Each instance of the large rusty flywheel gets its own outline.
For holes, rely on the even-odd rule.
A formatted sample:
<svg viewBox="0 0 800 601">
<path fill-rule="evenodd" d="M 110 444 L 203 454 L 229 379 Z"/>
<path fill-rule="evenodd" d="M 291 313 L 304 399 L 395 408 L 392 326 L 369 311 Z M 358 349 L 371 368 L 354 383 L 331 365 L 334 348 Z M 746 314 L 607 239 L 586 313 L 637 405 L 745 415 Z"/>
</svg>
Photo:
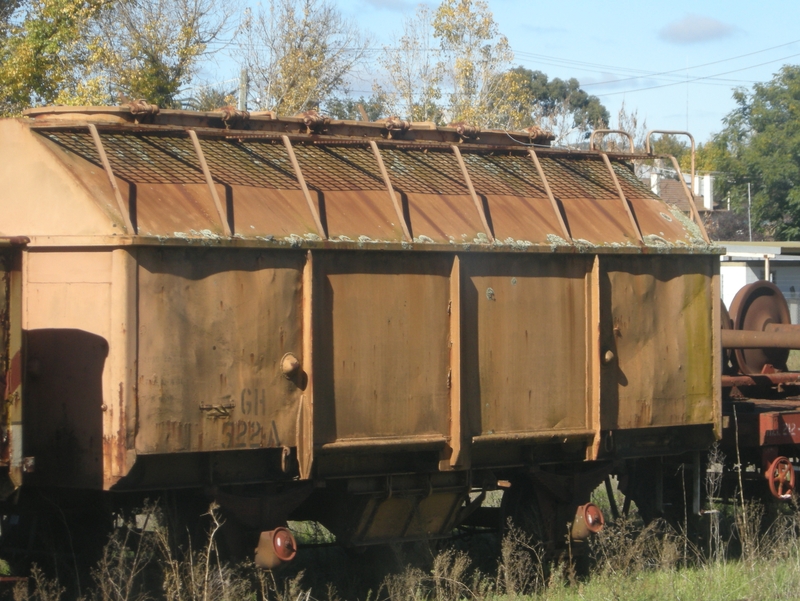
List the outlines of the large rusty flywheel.
<svg viewBox="0 0 800 601">
<path fill-rule="evenodd" d="M 757 332 L 766 332 L 772 330 L 778 325 L 789 325 L 791 322 L 788 305 L 783 295 L 775 285 L 766 281 L 758 281 L 741 288 L 732 301 L 730 313 L 733 329 Z M 735 359 L 742 374 L 761 374 L 765 366 L 770 365 L 777 370 L 785 371 L 789 352 L 788 348 L 735 348 L 734 353 Z"/>
</svg>

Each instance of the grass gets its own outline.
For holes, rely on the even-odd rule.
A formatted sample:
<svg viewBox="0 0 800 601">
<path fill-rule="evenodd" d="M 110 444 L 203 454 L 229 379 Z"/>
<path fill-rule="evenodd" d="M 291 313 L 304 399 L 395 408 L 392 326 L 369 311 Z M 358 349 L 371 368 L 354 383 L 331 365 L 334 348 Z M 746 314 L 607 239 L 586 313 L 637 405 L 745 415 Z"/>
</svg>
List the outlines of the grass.
<svg viewBox="0 0 800 601">
<path fill-rule="evenodd" d="M 15 601 L 62 601 L 79 598 L 83 601 L 463 601 L 684 600 L 756 601 L 800 598 L 800 512 L 797 505 L 769 511 L 755 503 L 743 507 L 715 503 L 699 527 L 706 535 L 698 546 L 663 521 L 644 526 L 635 512 L 608 525 L 590 544 L 591 575 L 581 577 L 578 564 L 567 558 L 547 564 L 542 548 L 521 531 L 512 527 L 501 541 L 495 534 L 481 534 L 442 543 L 422 543 L 370 548 L 357 554 L 329 545 L 302 547 L 295 562 L 275 573 L 256 570 L 252 564 L 230 565 L 222 561 L 216 545 L 221 521 L 215 506 L 209 510 L 206 539 L 177 546 L 158 508 L 149 507 L 140 515 L 119 522 L 91 576 L 91 582 L 80 591 L 68 590 L 34 565 L 28 586 L 18 586 L 6 597 Z M 311 523 L 290 523 L 302 543 L 330 543 L 334 539 L 328 531 Z M 603 487 L 592 498 L 600 504 L 609 504 Z"/>
</svg>

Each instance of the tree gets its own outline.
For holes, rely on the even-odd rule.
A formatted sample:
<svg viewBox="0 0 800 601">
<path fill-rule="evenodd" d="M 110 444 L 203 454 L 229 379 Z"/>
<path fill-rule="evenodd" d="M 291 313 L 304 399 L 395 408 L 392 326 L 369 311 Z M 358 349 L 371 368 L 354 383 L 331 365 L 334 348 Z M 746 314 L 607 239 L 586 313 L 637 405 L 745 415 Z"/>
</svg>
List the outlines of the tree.
<svg viewBox="0 0 800 601">
<path fill-rule="evenodd" d="M 213 111 L 222 107 L 233 105 L 236 103 L 236 89 L 212 85 L 205 85 L 197 88 L 194 94 L 186 98 L 180 100 L 182 108 L 198 111 Z"/>
<path fill-rule="evenodd" d="M 383 52 L 378 61 L 387 76 L 386 83 L 376 82 L 373 87 L 376 95 L 392 114 L 400 115 L 411 121 L 428 121 L 439 122 L 443 121 L 442 93 L 441 86 L 444 73 L 444 66 L 441 60 L 441 49 L 435 39 L 433 24 L 433 14 L 428 7 L 421 5 L 413 16 L 405 20 L 403 26 L 403 35 L 390 46 L 384 47 Z"/>
<path fill-rule="evenodd" d="M 496 112 L 491 109 L 499 103 L 498 99 L 504 95 L 504 81 L 500 74 L 507 70 L 514 56 L 506 37 L 501 33 L 485 0 L 443 0 L 433 17 L 434 37 L 439 40 L 442 53 L 443 76 L 448 98 L 447 117 L 450 122 L 464 121 L 482 127 L 489 127 L 495 124 Z"/>
<path fill-rule="evenodd" d="M 684 171 L 683 159 L 686 157 L 690 169 L 691 153 L 689 143 L 683 139 L 671 134 L 664 134 L 651 139 L 651 150 L 657 154 L 665 154 L 674 156 L 678 161 Z"/>
<path fill-rule="evenodd" d="M 213 0 L 116 0 L 105 10 L 100 12 L 95 22 L 94 43 L 100 48 L 98 65 L 107 78 L 112 96 L 116 98 L 142 98 L 163 107 L 177 106 L 177 97 L 182 88 L 189 83 L 196 73 L 201 58 L 211 53 L 210 44 L 217 42 L 228 29 L 231 18 L 237 8 L 236 2 L 217 2 Z"/>
<path fill-rule="evenodd" d="M 325 103 L 325 112 L 334 119 L 355 120 L 363 120 L 359 106 L 364 109 L 368 121 L 374 121 L 390 115 L 381 97 L 373 96 L 367 98 L 363 96 L 357 99 L 334 97 Z"/>
<path fill-rule="evenodd" d="M 107 104 L 126 99 L 142 98 L 162 106 L 172 106 L 179 90 L 191 80 L 201 57 L 209 53 L 208 46 L 222 34 L 235 5 L 227 2 L 222 9 L 214 0 L 29 0 L 18 5 L 16 12 L 9 17 L 4 36 L 0 36 L 0 111 L 5 115 L 19 114 L 25 108 L 42 104 Z"/>
<path fill-rule="evenodd" d="M 11 24 L 11 19 L 21 4 L 21 0 L 0 0 L 0 36 L 4 36 L 6 35 Z"/>
<path fill-rule="evenodd" d="M 443 123 L 463 121 L 482 127 L 516 129 L 537 125 L 556 133 L 557 143 L 565 143 L 567 136 L 577 132 L 579 138 L 593 128 L 608 123 L 609 114 L 597 98 L 580 89 L 578 80 L 548 79 L 546 74 L 521 67 L 511 68 L 513 54 L 506 38 L 500 32 L 486 3 L 480 0 L 444 0 L 434 12 L 422 5 L 415 14 L 404 22 L 402 36 L 384 49 L 379 61 L 386 76 L 374 84 L 375 93 L 385 104 L 389 112 L 410 120 Z"/>
<path fill-rule="evenodd" d="M 17 115 L 24 109 L 34 105 L 61 102 L 69 98 L 92 97 L 92 84 L 85 78 L 97 56 L 97 47 L 87 43 L 91 21 L 106 7 L 105 0 L 31 0 L 6 7 L 8 12 L 0 44 L 0 112 L 5 116 Z"/>
<path fill-rule="evenodd" d="M 365 56 L 369 41 L 355 26 L 345 20 L 331 1 L 323 0 L 270 0 L 268 9 L 248 13 L 241 27 L 243 38 L 243 48 L 240 54 L 247 67 L 258 107 L 276 111 L 282 114 L 292 114 L 318 107 L 325 99 L 345 90 L 347 77 Z"/>
<path fill-rule="evenodd" d="M 725 128 L 711 140 L 719 170 L 725 172 L 726 177 L 718 179 L 723 194 L 729 193 L 734 206 L 747 207 L 747 184 L 750 184 L 752 199 L 752 218 L 754 229 L 780 240 L 800 240 L 800 66 L 786 65 L 769 82 L 755 84 L 751 91 L 736 89 L 733 96 L 738 106 L 723 120 Z"/>
<path fill-rule="evenodd" d="M 608 111 L 596 96 L 591 96 L 581 89 L 578 80 L 574 78 L 565 81 L 558 78 L 549 80 L 547 75 L 540 71 L 535 71 L 519 66 L 506 72 L 501 76 L 503 93 L 494 99 L 493 108 L 497 113 L 496 120 L 508 129 L 521 129 L 533 125 L 537 125 L 554 133 L 557 144 L 566 144 L 571 136 L 582 140 L 592 130 L 596 128 L 607 127 L 610 119 Z"/>
</svg>

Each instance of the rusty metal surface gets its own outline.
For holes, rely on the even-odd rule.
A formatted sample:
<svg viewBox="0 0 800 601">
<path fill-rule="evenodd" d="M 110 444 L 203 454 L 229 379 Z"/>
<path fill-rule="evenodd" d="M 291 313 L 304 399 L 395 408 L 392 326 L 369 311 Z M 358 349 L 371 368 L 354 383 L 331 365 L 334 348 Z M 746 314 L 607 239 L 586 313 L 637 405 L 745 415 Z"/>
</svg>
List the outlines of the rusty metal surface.
<svg viewBox="0 0 800 601">
<path fill-rule="evenodd" d="M 573 243 L 564 237 L 567 230 L 578 245 L 629 245 L 638 243 L 638 232 L 619 199 L 613 178 L 596 153 L 575 153 L 573 157 L 537 153 L 554 197 L 550 199 L 533 161 L 525 149 L 494 153 L 458 146 L 465 168 L 461 168 L 452 147 L 415 149 L 402 142 L 381 141 L 380 151 L 392 192 L 367 141 L 291 141 L 296 167 L 280 139 L 222 138 L 203 135 L 199 142 L 214 184 L 211 194 L 201 186 L 207 179 L 192 143 L 184 132 L 152 130 L 141 124 L 135 131 L 99 130 L 111 172 L 121 181 L 120 193 L 133 215 L 134 226 L 146 235 L 202 237 L 204 232 L 223 236 L 228 223 L 239 237 L 305 238 L 320 236 L 342 241 L 361 240 L 402 243 L 404 225 L 417 242 L 493 245 L 493 236 L 499 244 L 523 247 Z M 613 168 L 647 245 L 661 247 L 698 244 L 692 231 L 616 159 Z M 54 130 L 41 133 L 66 151 L 97 166 L 103 165 L 89 134 L 80 131 Z M 286 192 L 299 191 L 306 184 L 305 207 L 287 206 Z M 213 198 L 218 197 L 225 206 L 222 224 Z M 254 195 L 264 200 L 257 206 L 247 200 Z M 270 215 L 258 219 L 258 210 Z M 252 221 L 270 224 L 259 228 Z M 563 210 L 564 225 L 558 222 Z"/>
<path fill-rule="evenodd" d="M 788 305 L 783 295 L 775 285 L 766 281 L 758 281 L 745 286 L 738 291 L 731 304 L 731 318 L 734 331 L 747 331 L 764 332 L 769 324 L 791 324 Z M 785 371 L 790 346 L 770 346 L 739 348 L 734 351 L 737 367 L 742 374 L 758 374 L 764 371 Z M 793 338 L 789 332 L 783 332 L 784 336 L 777 333 L 772 334 L 772 338 Z"/>
<path fill-rule="evenodd" d="M 792 446 L 800 445 L 800 400 L 771 400 L 749 399 L 735 401 L 726 407 L 726 414 L 724 422 L 724 440 L 731 450 L 736 443 L 737 431 L 740 444 L 745 448 Z"/>
<path fill-rule="evenodd" d="M 35 457 L 36 471 L 27 475 L 27 482 L 67 486 L 104 487 L 107 463 L 116 455 L 115 449 L 105 447 L 103 423 L 109 408 L 117 420 L 112 432 L 119 430 L 118 389 L 111 383 L 108 365 L 111 330 L 112 257 L 111 252 L 60 252 L 27 253 L 24 264 L 24 298 L 23 327 L 26 331 L 27 369 L 24 393 L 26 455 Z"/>
<path fill-rule="evenodd" d="M 0 409 L 0 466 L 7 468 L 7 477 L 0 478 L 0 498 L 4 499 L 22 484 L 24 458 L 23 453 L 22 402 L 23 355 L 21 309 L 22 294 L 21 277 L 21 251 L 18 247 L 21 241 L 12 239 L 5 239 L 6 246 L 0 250 L 0 374 L 3 393 L 3 403 Z"/>
<path fill-rule="evenodd" d="M 463 392 L 472 436 L 537 432 L 554 432 L 586 427 L 587 381 L 587 274 L 591 268 L 590 257 L 550 258 L 532 262 L 518 256 L 504 257 L 464 257 L 462 264 L 464 286 L 461 299 L 462 331 Z"/>
<path fill-rule="evenodd" d="M 334 456 L 334 471 L 360 453 L 429 450 L 440 455 L 443 470 L 468 468 L 472 445 L 517 445 L 571 441 L 596 450 L 602 430 L 713 422 L 715 401 L 710 330 L 714 257 L 599 257 L 592 255 L 540 255 L 533 260 L 521 254 L 428 253 L 422 262 L 412 253 L 150 247 L 93 252 L 39 252 L 29 257 L 28 280 L 32 361 L 29 407 L 43 416 L 55 394 L 65 398 L 61 420 L 44 424 L 29 441 L 43 473 L 83 485 L 110 486 L 129 471 L 138 455 L 295 447 L 305 475 L 325 475 L 325 467 L 312 471 L 317 452 Z M 381 533 L 366 531 L 365 539 L 381 539 Z M 600 363 L 609 350 L 613 360 Z"/>
<path fill-rule="evenodd" d="M 656 256 L 633 261 L 623 257 L 610 258 L 606 263 L 600 312 L 610 312 L 601 321 L 602 352 L 612 351 L 604 363 L 602 378 L 603 400 L 602 417 L 605 429 L 712 423 L 717 399 L 713 375 L 717 366 L 708 358 L 714 356 L 712 278 L 719 268 L 697 257 L 678 260 Z"/>
<path fill-rule="evenodd" d="M 27 188 L 10 181 L 0 232 L 35 235 L 25 265 L 25 327 L 30 335 L 27 409 L 33 417 L 29 446 L 37 467 L 34 483 L 105 488 L 138 486 L 131 470 L 177 454 L 237 456 L 234 450 L 260 449 L 286 479 L 350 477 L 358 471 L 387 475 L 394 466 L 423 461 L 429 473 L 467 475 L 466 470 L 524 464 L 522 448 L 569 443 L 580 459 L 597 460 L 607 430 L 716 423 L 715 281 L 718 259 L 689 226 L 634 177 L 620 156 L 609 155 L 611 170 L 598 153 L 530 152 L 509 138 L 481 131 L 480 140 L 461 144 L 456 129 L 389 129 L 377 124 L 322 124 L 323 134 L 308 133 L 304 120 L 252 115 L 233 122 L 220 113 L 144 112 L 136 124 L 130 111 L 66 112 L 33 112 L 38 128 L 57 119 L 77 119 L 60 129 L 31 129 L 19 121 L 0 122 L 0 130 L 39 162 L 42 176 Z M 448 532 L 466 489 L 366 499 L 352 535 L 357 542 L 378 542 L 398 536 L 423 537 Z M 85 121 L 94 117 L 109 167 L 137 236 L 123 235 L 124 219 Z M 22 164 L 0 144 L 0 170 Z M 32 195 L 30 215 L 15 205 Z M 630 202 L 633 224 L 620 197 Z"/>
<path fill-rule="evenodd" d="M 354 254 L 329 253 L 315 259 L 318 272 L 319 291 L 316 302 L 315 344 L 315 439 L 318 444 L 354 439 L 448 434 L 449 407 L 448 400 L 449 279 L 452 258 L 445 256 L 431 256 L 428 261 L 420 262 L 410 255 Z"/>
<path fill-rule="evenodd" d="M 301 278 L 305 259 L 302 253 L 230 252 L 207 250 L 139 250 L 138 409 L 137 453 L 155 453 L 294 446 L 302 389 L 282 376 L 281 359 L 290 351 L 302 361 L 301 300 Z"/>
<path fill-rule="evenodd" d="M 790 324 L 781 325 L 777 324 L 768 324 L 763 331 L 747 330 L 722 330 L 721 335 L 722 347 L 728 349 L 800 349 L 800 329 Z M 787 328 L 782 330 L 777 328 Z"/>
<path fill-rule="evenodd" d="M 615 163 L 614 168 L 624 193 L 631 204 L 639 226 L 647 244 L 658 246 L 660 244 L 679 244 L 692 245 L 697 235 L 687 232 L 686 224 L 681 222 L 678 214 L 666 207 L 663 201 L 641 182 L 625 164 Z"/>
<path fill-rule="evenodd" d="M 723 387 L 742 387 L 753 386 L 768 387 L 781 384 L 795 385 L 800 384 L 800 373 L 796 372 L 780 372 L 778 373 L 743 375 L 736 376 L 722 375 L 722 383 Z"/>
</svg>

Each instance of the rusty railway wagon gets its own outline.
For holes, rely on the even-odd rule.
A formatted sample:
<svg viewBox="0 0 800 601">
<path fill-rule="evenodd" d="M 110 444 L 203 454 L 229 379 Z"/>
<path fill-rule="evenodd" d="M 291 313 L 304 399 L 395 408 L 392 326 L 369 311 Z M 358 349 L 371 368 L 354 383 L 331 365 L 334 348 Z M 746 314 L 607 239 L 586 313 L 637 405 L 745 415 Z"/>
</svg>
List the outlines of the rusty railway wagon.
<svg viewBox="0 0 800 601">
<path fill-rule="evenodd" d="M 693 203 L 688 216 L 665 204 L 634 176 L 630 161 L 652 155 L 555 149 L 540 130 L 513 133 L 389 120 L 376 123 L 332 121 L 315 114 L 283 119 L 271 113 L 161 111 L 142 102 L 124 106 L 30 109 L 24 118 L 0 121 L 0 234 L 12 236 L 0 250 L 5 269 L 8 366 L 2 460 L 8 505 L 42 492 L 63 505 L 90 492 L 107 501 L 176 490 L 186 511 L 214 498 L 253 549 L 261 532 L 260 563 L 271 566 L 292 554 L 284 526 L 289 519 L 317 519 L 349 546 L 446 536 L 459 526 L 534 516 L 549 544 L 563 539 L 567 523 L 580 540 L 603 519 L 588 502 L 591 490 L 617 472 L 636 498 L 637 458 L 689 463 L 721 433 L 719 250 L 710 245 Z M 480 507 L 486 491 L 505 490 L 500 509 Z"/>
</svg>

